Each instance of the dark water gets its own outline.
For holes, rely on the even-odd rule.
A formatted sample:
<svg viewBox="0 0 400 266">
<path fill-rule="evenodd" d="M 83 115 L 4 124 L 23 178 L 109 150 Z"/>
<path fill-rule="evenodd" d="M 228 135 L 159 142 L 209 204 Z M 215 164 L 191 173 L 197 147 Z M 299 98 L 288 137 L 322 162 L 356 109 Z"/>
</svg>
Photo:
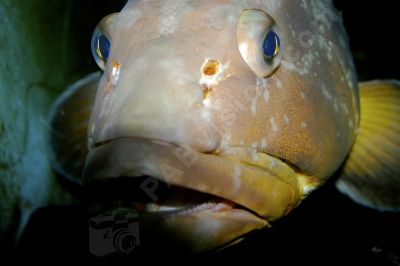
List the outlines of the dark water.
<svg viewBox="0 0 400 266">
<path fill-rule="evenodd" d="M 398 15 L 398 10 L 396 7 L 396 1 L 365 1 L 361 2 L 341 0 L 334 0 L 335 5 L 343 12 L 344 22 L 350 39 L 350 43 L 359 76 L 360 81 L 375 79 L 391 79 L 400 77 L 400 69 L 397 65 L 400 59 L 400 42 L 396 35 L 399 26 Z"/>
<path fill-rule="evenodd" d="M 264 265 L 283 265 L 297 263 L 308 265 L 336 265 L 353 263 L 363 265 L 400 265 L 400 218 L 399 214 L 383 213 L 358 206 L 336 191 L 332 183 L 329 183 L 313 194 L 287 217 L 274 224 L 273 228 L 252 233 L 246 240 L 237 245 L 218 253 L 196 258 L 196 262 L 205 262 L 219 259 L 231 262 L 239 258 L 248 260 L 253 265 L 257 261 Z M 400 69 L 397 64 L 400 60 L 397 14 L 394 1 L 381 1 L 370 4 L 359 1 L 336 0 L 336 5 L 343 13 L 345 24 L 349 34 L 351 46 L 360 80 L 391 78 L 400 78 Z M 43 259 L 57 257 L 57 261 L 66 259 L 98 261 L 88 254 L 88 224 L 81 214 L 80 205 L 60 207 L 56 206 L 40 209 L 31 219 L 18 250 L 18 254 L 39 257 Z M 75 39 L 69 40 L 81 55 L 82 60 L 76 67 L 77 72 L 89 72 L 97 69 L 89 51 L 89 40 L 95 24 L 105 15 L 120 9 L 125 1 L 69 1 L 72 15 L 70 30 L 74 32 Z M 170 254 L 156 253 L 147 251 L 142 254 L 134 254 L 129 257 L 121 257 L 117 260 L 124 262 L 128 260 L 136 265 L 151 263 L 158 259 L 173 259 Z"/>
</svg>

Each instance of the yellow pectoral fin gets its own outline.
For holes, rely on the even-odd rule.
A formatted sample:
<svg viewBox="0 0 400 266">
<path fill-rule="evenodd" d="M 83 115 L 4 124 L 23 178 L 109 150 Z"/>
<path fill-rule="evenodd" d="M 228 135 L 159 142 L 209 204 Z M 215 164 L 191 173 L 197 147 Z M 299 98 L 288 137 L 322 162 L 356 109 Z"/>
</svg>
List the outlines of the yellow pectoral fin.
<svg viewBox="0 0 400 266">
<path fill-rule="evenodd" d="M 49 122 L 50 130 L 49 134 L 50 150 L 52 156 L 53 164 L 55 171 L 62 176 L 75 183 L 81 183 L 80 179 L 87 152 L 87 144 L 88 126 L 91 112 L 94 102 L 98 83 L 100 76 L 100 71 L 89 75 L 73 84 L 64 91 L 53 104 L 49 113 Z"/>
<path fill-rule="evenodd" d="M 343 173 L 336 183 L 337 188 L 343 193 L 346 194 L 356 202 L 360 204 L 380 210 L 387 211 L 400 211 L 400 82 L 396 81 L 374 81 L 360 84 L 360 94 L 361 116 L 360 130 L 352 150 L 344 166 Z"/>
</svg>

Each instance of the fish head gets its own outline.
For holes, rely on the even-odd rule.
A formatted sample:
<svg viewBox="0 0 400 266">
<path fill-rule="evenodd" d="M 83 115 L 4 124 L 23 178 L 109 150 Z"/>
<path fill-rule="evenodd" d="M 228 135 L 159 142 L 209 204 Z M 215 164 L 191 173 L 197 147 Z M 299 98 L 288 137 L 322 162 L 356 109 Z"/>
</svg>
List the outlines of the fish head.
<svg viewBox="0 0 400 266">
<path fill-rule="evenodd" d="M 90 183 L 126 178 L 143 181 L 139 186 L 150 196 L 136 210 L 157 217 L 163 233 L 181 242 L 195 252 L 210 250 L 228 243 L 253 230 L 262 228 L 290 212 L 311 191 L 319 186 L 338 169 L 352 145 L 359 123 L 359 110 L 357 82 L 345 32 L 339 16 L 330 1 L 225 1 L 168 1 L 128 1 L 122 11 L 105 18 L 99 25 L 94 35 L 94 55 L 104 72 L 100 81 L 89 127 L 88 138 L 89 151 L 84 171 L 85 180 Z M 158 181 L 168 185 L 164 195 L 157 195 Z M 106 36 L 105 48 L 100 45 Z M 106 49 L 106 56 L 102 56 L 101 51 Z"/>
</svg>

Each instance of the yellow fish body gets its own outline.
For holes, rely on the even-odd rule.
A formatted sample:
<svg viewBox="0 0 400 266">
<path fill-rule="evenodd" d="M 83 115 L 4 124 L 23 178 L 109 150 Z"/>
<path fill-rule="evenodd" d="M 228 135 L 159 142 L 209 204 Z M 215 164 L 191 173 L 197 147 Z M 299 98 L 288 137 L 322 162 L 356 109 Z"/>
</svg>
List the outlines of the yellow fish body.
<svg viewBox="0 0 400 266">
<path fill-rule="evenodd" d="M 398 153 L 400 128 L 398 122 L 400 95 L 397 82 L 378 82 L 358 85 L 347 38 L 340 16 L 330 1 L 221 1 L 129 1 L 121 12 L 105 17 L 95 30 L 92 41 L 93 54 L 103 73 L 100 79 L 95 75 L 76 85 L 53 106 L 52 123 L 54 131 L 88 137 L 88 153 L 83 147 L 80 155 L 57 164 L 57 169 L 65 175 L 78 175 L 85 161 L 83 176 L 85 184 L 108 183 L 127 179 L 140 181 L 132 191 L 145 194 L 139 197 L 133 195 L 129 206 L 139 214 L 147 230 L 153 230 L 193 252 L 205 252 L 228 244 L 253 230 L 262 228 L 289 213 L 312 191 L 324 183 L 346 161 L 342 177 L 338 182 L 339 189 L 362 204 L 385 210 L 398 210 L 400 205 Z M 53 135 L 52 142 L 57 147 L 65 147 L 78 142 L 82 145 L 81 138 L 68 141 Z M 63 149 L 57 148 L 56 158 L 63 158 Z M 167 188 L 161 193 L 157 188 L 166 184 Z M 79 163 L 69 168 L 72 161 Z M 361 93 L 361 114 L 359 86 Z"/>
</svg>

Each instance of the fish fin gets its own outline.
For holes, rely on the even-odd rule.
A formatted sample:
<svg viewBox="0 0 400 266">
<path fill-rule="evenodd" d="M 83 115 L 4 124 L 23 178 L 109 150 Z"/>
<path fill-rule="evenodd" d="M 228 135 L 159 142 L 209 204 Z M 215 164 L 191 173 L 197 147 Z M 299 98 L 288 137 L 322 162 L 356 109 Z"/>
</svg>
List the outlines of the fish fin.
<svg viewBox="0 0 400 266">
<path fill-rule="evenodd" d="M 56 100 L 51 106 L 48 118 L 50 129 L 49 135 L 50 141 L 50 152 L 54 170 L 62 177 L 74 183 L 82 184 L 80 178 L 87 152 L 87 138 L 88 126 L 100 76 L 100 72 L 95 72 L 79 80 L 67 88 Z"/>
<path fill-rule="evenodd" d="M 342 174 L 336 182 L 336 187 L 343 193 L 347 195 L 356 202 L 362 205 L 383 211 L 400 211 L 400 82 L 392 80 L 378 80 L 360 84 L 360 95 L 361 117 L 360 130 L 347 160 L 344 165 Z"/>
</svg>

